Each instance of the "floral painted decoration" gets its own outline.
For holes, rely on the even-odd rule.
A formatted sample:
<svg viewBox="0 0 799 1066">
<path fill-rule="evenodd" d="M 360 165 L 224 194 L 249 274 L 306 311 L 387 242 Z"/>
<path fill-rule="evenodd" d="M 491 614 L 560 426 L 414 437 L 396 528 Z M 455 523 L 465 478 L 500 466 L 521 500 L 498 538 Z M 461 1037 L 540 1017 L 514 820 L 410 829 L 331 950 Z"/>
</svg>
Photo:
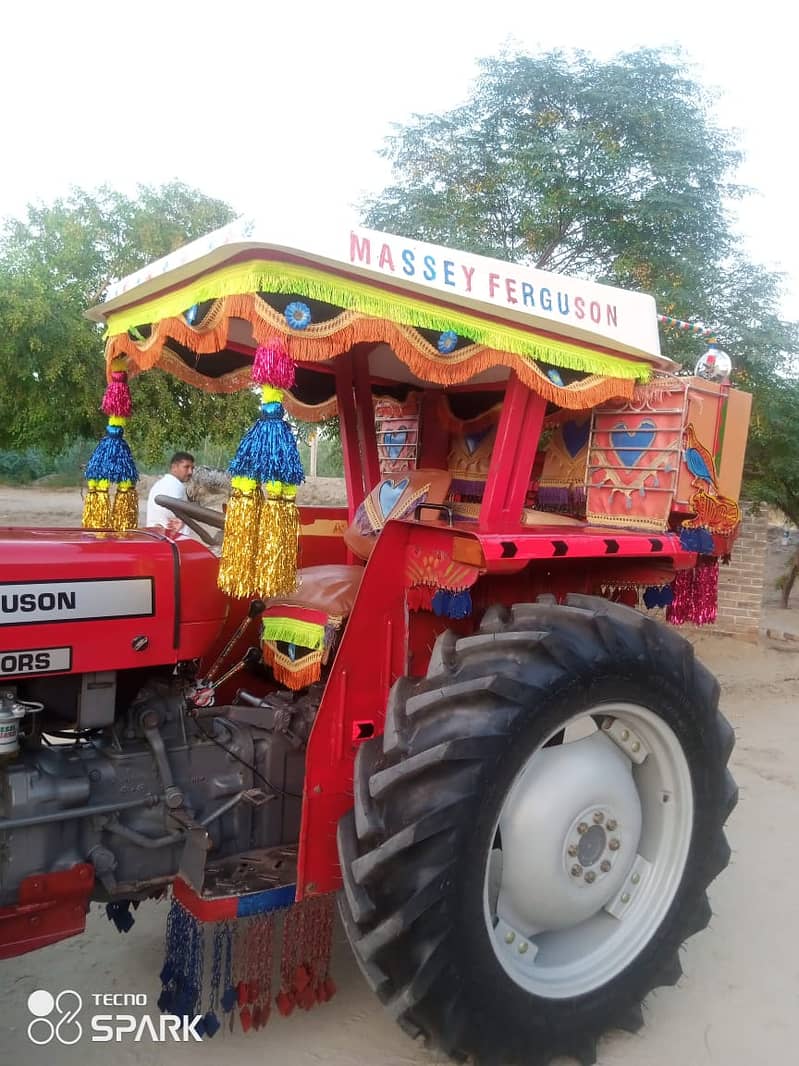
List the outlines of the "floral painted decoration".
<svg viewBox="0 0 799 1066">
<path fill-rule="evenodd" d="M 449 354 L 454 351 L 457 346 L 458 340 L 458 334 L 452 330 L 448 330 L 441 333 L 438 339 L 437 346 L 439 352 L 443 354 Z"/>
<path fill-rule="evenodd" d="M 294 301 L 287 305 L 284 313 L 287 324 L 293 329 L 298 330 L 303 330 L 311 323 L 312 317 L 310 307 L 302 301 Z"/>
</svg>

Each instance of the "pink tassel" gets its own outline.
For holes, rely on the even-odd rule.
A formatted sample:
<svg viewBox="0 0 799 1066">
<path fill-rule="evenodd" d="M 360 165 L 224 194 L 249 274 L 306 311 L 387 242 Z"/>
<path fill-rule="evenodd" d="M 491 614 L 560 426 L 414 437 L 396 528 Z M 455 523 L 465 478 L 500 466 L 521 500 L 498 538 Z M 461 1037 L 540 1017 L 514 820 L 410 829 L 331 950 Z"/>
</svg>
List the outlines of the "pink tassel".
<svg viewBox="0 0 799 1066">
<path fill-rule="evenodd" d="M 127 373 L 123 371 L 112 371 L 111 380 L 106 389 L 101 406 L 104 413 L 110 416 L 130 417 L 132 409 L 131 397 L 127 381 Z"/>
<path fill-rule="evenodd" d="M 255 354 L 252 371 L 252 380 L 255 385 L 269 385 L 282 389 L 290 389 L 295 383 L 295 367 L 282 340 L 278 338 L 272 338 L 267 344 L 258 347 Z"/>
</svg>

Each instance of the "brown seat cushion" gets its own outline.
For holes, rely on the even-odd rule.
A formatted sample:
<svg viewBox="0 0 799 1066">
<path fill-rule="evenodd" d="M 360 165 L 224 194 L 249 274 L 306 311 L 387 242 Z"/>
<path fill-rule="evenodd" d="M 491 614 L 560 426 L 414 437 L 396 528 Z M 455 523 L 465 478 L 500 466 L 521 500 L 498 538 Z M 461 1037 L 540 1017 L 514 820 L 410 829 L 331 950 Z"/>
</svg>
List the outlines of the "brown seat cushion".
<svg viewBox="0 0 799 1066">
<path fill-rule="evenodd" d="M 398 519 L 412 516 L 414 508 L 420 503 L 443 504 L 449 489 L 451 478 L 448 471 L 436 469 L 419 469 L 400 472 L 386 478 L 373 488 L 356 512 L 353 522 L 343 535 L 343 539 L 352 552 L 364 560 L 368 558 L 385 523 L 391 519 Z M 421 513 L 421 521 L 431 521 L 439 517 L 434 510 Z"/>
<path fill-rule="evenodd" d="M 300 607 L 321 612 L 332 618 L 344 618 L 350 613 L 363 573 L 363 567 L 359 565 L 330 564 L 301 568 L 298 572 L 298 587 L 294 593 L 270 599 L 267 603 L 268 608 L 283 607 Z"/>
</svg>

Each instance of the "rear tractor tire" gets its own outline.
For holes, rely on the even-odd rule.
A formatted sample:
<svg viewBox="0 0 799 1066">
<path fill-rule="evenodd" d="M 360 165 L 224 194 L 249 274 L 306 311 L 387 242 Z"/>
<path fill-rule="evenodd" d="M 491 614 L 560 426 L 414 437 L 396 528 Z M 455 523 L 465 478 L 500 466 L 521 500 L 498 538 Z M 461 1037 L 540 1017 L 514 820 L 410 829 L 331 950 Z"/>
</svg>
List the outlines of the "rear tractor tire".
<svg viewBox="0 0 799 1066">
<path fill-rule="evenodd" d="M 383 736 L 362 744 L 355 764 L 354 809 L 339 822 L 339 849 L 344 885 L 339 902 L 347 934 L 366 979 L 404 1030 L 457 1059 L 489 1064 L 546 1064 L 559 1054 L 594 1063 L 598 1038 L 609 1029 L 637 1030 L 642 1023 L 641 1002 L 654 987 L 674 984 L 682 974 L 677 952 L 685 939 L 706 926 L 711 914 L 705 888 L 730 860 L 723 827 L 738 795 L 726 765 L 734 743 L 733 731 L 718 709 L 719 686 L 677 632 L 630 609 L 598 598 L 574 595 L 562 607 L 552 600 L 488 610 L 476 635 L 460 639 L 450 631 L 438 638 L 425 679 L 400 679 L 392 689 Z"/>
</svg>

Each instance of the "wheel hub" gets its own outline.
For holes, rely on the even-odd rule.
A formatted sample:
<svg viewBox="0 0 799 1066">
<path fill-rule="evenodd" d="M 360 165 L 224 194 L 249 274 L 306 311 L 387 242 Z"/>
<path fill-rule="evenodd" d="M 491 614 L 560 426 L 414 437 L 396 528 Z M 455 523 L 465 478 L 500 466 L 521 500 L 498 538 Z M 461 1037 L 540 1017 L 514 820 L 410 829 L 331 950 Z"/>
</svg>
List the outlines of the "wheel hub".
<svg viewBox="0 0 799 1066">
<path fill-rule="evenodd" d="M 598 885 L 612 871 L 621 851 L 622 840 L 620 820 L 617 814 L 609 807 L 585 809 L 575 817 L 566 836 L 563 855 L 563 863 L 570 876 L 587 885 Z"/>
<path fill-rule="evenodd" d="M 540 750 L 517 781 L 499 822 L 502 842 L 502 872 L 496 914 L 514 930 L 529 937 L 543 930 L 564 929 L 578 924 L 601 909 L 617 893 L 635 857 L 641 829 L 641 804 L 631 771 L 631 763 L 610 738 L 598 732 L 582 740 Z"/>
</svg>

